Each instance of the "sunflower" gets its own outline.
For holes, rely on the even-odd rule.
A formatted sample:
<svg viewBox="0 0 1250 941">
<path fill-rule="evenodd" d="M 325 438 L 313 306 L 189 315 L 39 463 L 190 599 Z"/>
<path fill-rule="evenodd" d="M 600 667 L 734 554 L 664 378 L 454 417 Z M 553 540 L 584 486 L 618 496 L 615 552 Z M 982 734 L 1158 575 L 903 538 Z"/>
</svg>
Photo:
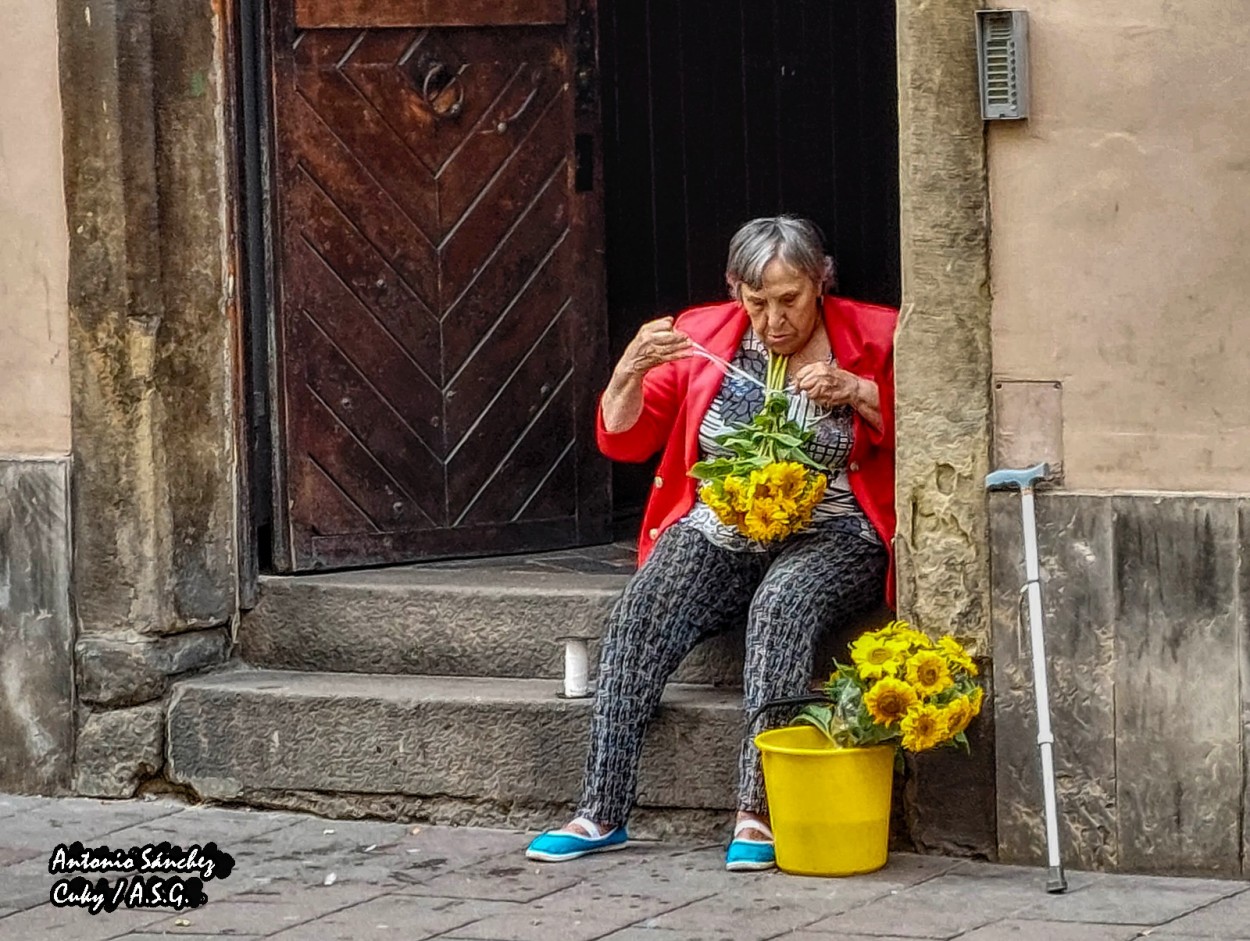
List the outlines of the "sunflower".
<svg viewBox="0 0 1250 941">
<path fill-rule="evenodd" d="M 703 501 L 717 516 L 722 522 L 732 523 L 736 516 L 734 508 L 725 491 L 719 482 L 710 482 L 702 487 L 699 492 L 700 497 Z"/>
<path fill-rule="evenodd" d="M 904 663 L 906 646 L 896 641 L 880 637 L 874 632 L 862 636 L 852 644 L 850 651 L 852 660 L 858 668 L 861 680 L 878 679 L 888 675 L 895 676 Z"/>
<path fill-rule="evenodd" d="M 917 703 L 916 691 L 908 684 L 892 677 L 886 677 L 873 684 L 864 697 L 864 704 L 872 718 L 880 724 L 892 725 L 905 715 L 911 707 Z"/>
<path fill-rule="evenodd" d="M 963 646 L 951 636 L 942 636 L 937 643 L 937 649 L 945 656 L 952 667 L 964 670 L 971 676 L 978 676 L 978 670 L 976 665 Z"/>
<path fill-rule="evenodd" d="M 817 473 L 809 475 L 806 489 L 801 496 L 800 503 L 807 513 L 809 519 L 812 510 L 823 500 L 827 487 L 828 478 L 823 474 Z"/>
<path fill-rule="evenodd" d="M 930 704 L 918 703 L 909 708 L 901 723 L 903 734 L 902 744 L 905 749 L 914 752 L 923 751 L 942 743 L 950 737 L 950 731 L 944 711 Z"/>
<path fill-rule="evenodd" d="M 792 462 L 778 462 L 770 466 L 773 482 L 778 491 L 786 496 L 796 500 L 803 495 L 808 486 L 808 471 L 802 464 Z"/>
<path fill-rule="evenodd" d="M 770 473 L 767 468 L 751 470 L 745 491 L 747 497 L 752 500 L 766 499 L 770 497 L 772 489 Z"/>
<path fill-rule="evenodd" d="M 944 710 L 944 714 L 951 735 L 953 736 L 965 731 L 974 715 L 970 699 L 966 696 L 957 696 L 947 704 Z"/>
<path fill-rule="evenodd" d="M 726 501 L 733 506 L 735 510 L 742 511 L 745 507 L 747 482 L 744 478 L 734 475 L 726 476 L 721 484 Z"/>
<path fill-rule="evenodd" d="M 772 500 L 757 495 L 752 500 L 743 517 L 743 532 L 750 538 L 760 542 L 767 542 L 782 538 L 787 535 L 789 531 L 784 519 L 778 519 L 775 504 Z"/>
<path fill-rule="evenodd" d="M 927 698 L 942 692 L 953 684 L 950 668 L 945 658 L 940 654 L 931 650 L 921 650 L 906 660 L 906 678 L 921 696 Z"/>
<path fill-rule="evenodd" d="M 905 621 L 894 621 L 880 631 L 919 650 L 931 649 L 933 645 L 929 637 L 922 632 L 914 629 Z"/>
<path fill-rule="evenodd" d="M 969 698 L 973 716 L 979 715 L 981 711 L 984 694 L 984 690 L 979 686 L 974 689 Z"/>
</svg>

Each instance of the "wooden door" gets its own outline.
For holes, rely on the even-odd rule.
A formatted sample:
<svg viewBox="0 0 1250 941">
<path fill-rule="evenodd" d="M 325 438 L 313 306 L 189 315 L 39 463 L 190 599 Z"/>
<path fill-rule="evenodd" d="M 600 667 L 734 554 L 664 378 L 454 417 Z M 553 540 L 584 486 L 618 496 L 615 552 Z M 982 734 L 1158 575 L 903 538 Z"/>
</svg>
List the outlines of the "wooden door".
<svg viewBox="0 0 1250 941">
<path fill-rule="evenodd" d="M 594 0 L 376 0 L 271 0 L 276 332 L 278 569 L 304 570 L 587 544 L 607 538 L 608 469 L 593 453 L 593 401 L 606 375 L 606 322 L 602 284 L 602 229 L 595 142 Z"/>
</svg>

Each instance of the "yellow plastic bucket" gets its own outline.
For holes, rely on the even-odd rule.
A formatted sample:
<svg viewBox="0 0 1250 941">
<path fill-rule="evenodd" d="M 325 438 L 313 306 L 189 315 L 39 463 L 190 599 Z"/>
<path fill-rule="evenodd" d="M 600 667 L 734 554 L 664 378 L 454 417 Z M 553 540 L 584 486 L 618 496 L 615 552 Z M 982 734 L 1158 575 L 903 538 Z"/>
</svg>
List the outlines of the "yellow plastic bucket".
<svg viewBox="0 0 1250 941">
<path fill-rule="evenodd" d="M 837 748 L 818 730 L 807 725 L 765 731 L 754 738 L 762 759 L 778 868 L 787 872 L 804 875 L 842 876 L 875 871 L 887 861 L 894 752 L 894 745 L 853 748 Z"/>
</svg>

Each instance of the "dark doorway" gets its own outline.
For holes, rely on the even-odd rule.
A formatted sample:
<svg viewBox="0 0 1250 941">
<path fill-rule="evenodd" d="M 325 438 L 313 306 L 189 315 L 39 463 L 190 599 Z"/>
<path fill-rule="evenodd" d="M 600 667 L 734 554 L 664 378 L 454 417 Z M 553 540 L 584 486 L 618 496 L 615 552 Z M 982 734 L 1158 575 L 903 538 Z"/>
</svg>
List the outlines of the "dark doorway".
<svg viewBox="0 0 1250 941">
<path fill-rule="evenodd" d="M 896 306 L 900 297 L 895 20 L 892 0 L 599 0 L 610 340 L 613 362 L 643 321 L 724 297 L 724 253 L 733 230 L 749 218 L 785 212 L 807 215 L 822 227 L 838 267 L 838 294 Z M 615 465 L 613 495 L 618 531 L 625 533 L 637 520 L 651 480 L 651 468 Z"/>
</svg>

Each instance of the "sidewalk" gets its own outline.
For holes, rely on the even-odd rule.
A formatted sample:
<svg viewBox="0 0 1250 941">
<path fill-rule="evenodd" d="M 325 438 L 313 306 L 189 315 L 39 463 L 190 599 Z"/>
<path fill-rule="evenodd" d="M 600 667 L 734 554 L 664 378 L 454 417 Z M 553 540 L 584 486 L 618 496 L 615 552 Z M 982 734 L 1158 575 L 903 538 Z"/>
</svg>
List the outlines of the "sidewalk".
<svg viewBox="0 0 1250 941">
<path fill-rule="evenodd" d="M 896 853 L 884 871 L 844 880 L 801 878 L 778 873 L 732 874 L 722 871 L 722 847 L 640 843 L 623 851 L 560 865 L 531 864 L 521 854 L 529 836 L 515 832 L 328 820 L 300 814 L 192 807 L 168 800 L 116 802 L 0 796 L 0 938 L 4 941 L 151 941 L 163 935 L 194 939 L 256 937 L 301 941 L 353 939 L 423 939 L 677 941 L 683 939 L 888 941 L 892 939 L 966 939 L 970 941 L 1117 941 L 1131 939 L 1250 939 L 1250 883 L 1071 873 L 1069 894 L 1051 897 L 1043 892 L 1044 871 Z M 119 909 L 94 915 L 75 907 L 53 908 L 48 895 L 60 877 L 48 874 L 49 859 L 57 843 L 116 849 L 166 841 L 185 847 L 212 842 L 235 859 L 229 877 L 205 881 L 206 906 L 182 911 Z"/>
</svg>

